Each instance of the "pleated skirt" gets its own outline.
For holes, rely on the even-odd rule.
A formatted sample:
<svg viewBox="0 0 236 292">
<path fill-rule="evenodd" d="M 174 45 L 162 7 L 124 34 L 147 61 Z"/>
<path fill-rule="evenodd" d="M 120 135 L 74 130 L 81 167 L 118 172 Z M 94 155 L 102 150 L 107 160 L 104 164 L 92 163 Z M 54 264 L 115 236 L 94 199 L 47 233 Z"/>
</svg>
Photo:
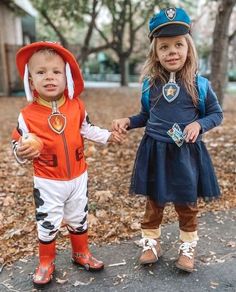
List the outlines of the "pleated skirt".
<svg viewBox="0 0 236 292">
<path fill-rule="evenodd" d="M 199 196 L 208 201 L 220 197 L 220 190 L 212 162 L 209 154 L 203 141 L 198 141 L 194 143 L 185 143 L 180 147 L 173 143 L 160 142 L 145 134 L 138 149 L 131 179 L 130 194 L 139 194 L 147 196 L 154 200 L 161 205 L 171 202 L 175 204 L 187 204 L 196 203 Z"/>
</svg>

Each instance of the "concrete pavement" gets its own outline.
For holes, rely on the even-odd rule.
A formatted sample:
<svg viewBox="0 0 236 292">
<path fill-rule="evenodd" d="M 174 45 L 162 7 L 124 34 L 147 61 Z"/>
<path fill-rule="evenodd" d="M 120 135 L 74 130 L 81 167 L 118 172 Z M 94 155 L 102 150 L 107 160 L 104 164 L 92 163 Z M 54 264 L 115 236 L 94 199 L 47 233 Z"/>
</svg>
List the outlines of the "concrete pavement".
<svg viewBox="0 0 236 292">
<path fill-rule="evenodd" d="M 72 264 L 70 260 L 70 251 L 62 252 L 58 252 L 56 263 L 56 273 L 52 282 L 45 291 L 95 291 L 99 292 L 114 291 L 122 291 L 137 292 L 141 291 L 176 292 L 188 291 L 195 292 L 215 291 L 220 292 L 236 292 L 236 208 L 222 212 L 206 213 L 199 219 L 200 224 L 199 229 L 200 240 L 197 248 L 196 267 L 196 271 L 191 274 L 180 271 L 174 265 L 177 256 L 178 240 L 178 227 L 177 223 L 163 226 L 162 241 L 162 246 L 164 254 L 157 264 L 143 267 L 138 265 L 137 260 L 139 254 L 141 250 L 136 243 L 140 238 L 136 238 L 119 244 L 115 244 L 99 247 L 91 246 L 91 250 L 94 252 L 95 256 L 104 260 L 106 267 L 104 271 L 94 273 L 88 272 Z M 37 258 L 30 258 L 26 261 L 18 261 L 11 267 L 5 267 L 0 274 L 0 291 L 35 291 L 32 284 L 32 274 L 37 262 Z"/>
</svg>

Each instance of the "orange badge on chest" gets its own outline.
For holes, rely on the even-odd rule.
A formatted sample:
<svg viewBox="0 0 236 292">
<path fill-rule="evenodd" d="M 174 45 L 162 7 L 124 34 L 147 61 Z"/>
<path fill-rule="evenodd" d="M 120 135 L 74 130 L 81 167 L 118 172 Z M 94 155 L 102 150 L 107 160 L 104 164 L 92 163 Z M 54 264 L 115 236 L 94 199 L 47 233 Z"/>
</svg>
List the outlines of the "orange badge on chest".
<svg viewBox="0 0 236 292">
<path fill-rule="evenodd" d="M 50 115 L 48 119 L 48 122 L 51 129 L 58 134 L 60 134 L 64 131 L 66 124 L 66 118 L 63 114 L 59 113 L 54 113 Z"/>
</svg>

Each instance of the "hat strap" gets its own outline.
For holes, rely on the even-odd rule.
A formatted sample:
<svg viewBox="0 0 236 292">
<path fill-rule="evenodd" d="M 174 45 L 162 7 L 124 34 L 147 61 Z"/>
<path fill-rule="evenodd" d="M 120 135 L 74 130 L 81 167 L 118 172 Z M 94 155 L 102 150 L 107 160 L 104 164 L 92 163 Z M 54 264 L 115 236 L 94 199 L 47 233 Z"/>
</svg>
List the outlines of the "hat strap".
<svg viewBox="0 0 236 292">
<path fill-rule="evenodd" d="M 29 73 L 28 66 L 26 63 L 25 67 L 24 76 L 23 82 L 24 80 L 24 86 L 26 97 L 28 102 L 32 102 L 33 100 L 33 98 L 29 83 Z"/>
<path fill-rule="evenodd" d="M 68 95 L 70 99 L 73 99 L 74 93 L 74 83 L 72 75 L 71 70 L 69 63 L 66 63 L 66 75 L 67 83 Z"/>
</svg>

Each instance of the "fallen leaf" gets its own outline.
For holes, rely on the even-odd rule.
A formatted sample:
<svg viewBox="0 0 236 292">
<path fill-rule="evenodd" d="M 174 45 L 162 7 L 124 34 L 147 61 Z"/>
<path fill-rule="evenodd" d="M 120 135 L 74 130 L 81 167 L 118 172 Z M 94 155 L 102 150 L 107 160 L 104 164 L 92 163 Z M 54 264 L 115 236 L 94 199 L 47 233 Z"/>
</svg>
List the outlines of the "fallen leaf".
<svg viewBox="0 0 236 292">
<path fill-rule="evenodd" d="M 234 241 L 230 241 L 225 245 L 228 247 L 230 247 L 235 248 L 236 246 L 236 242 Z"/>
<path fill-rule="evenodd" d="M 64 279 L 56 278 L 56 282 L 60 284 L 64 284 L 69 281 L 67 280 L 69 279 Z"/>
<path fill-rule="evenodd" d="M 91 282 L 96 278 L 89 278 L 91 279 L 87 282 L 82 282 L 77 280 L 73 285 L 75 287 L 82 285 L 80 286 L 86 286 L 90 284 L 91 284 Z"/>
</svg>

